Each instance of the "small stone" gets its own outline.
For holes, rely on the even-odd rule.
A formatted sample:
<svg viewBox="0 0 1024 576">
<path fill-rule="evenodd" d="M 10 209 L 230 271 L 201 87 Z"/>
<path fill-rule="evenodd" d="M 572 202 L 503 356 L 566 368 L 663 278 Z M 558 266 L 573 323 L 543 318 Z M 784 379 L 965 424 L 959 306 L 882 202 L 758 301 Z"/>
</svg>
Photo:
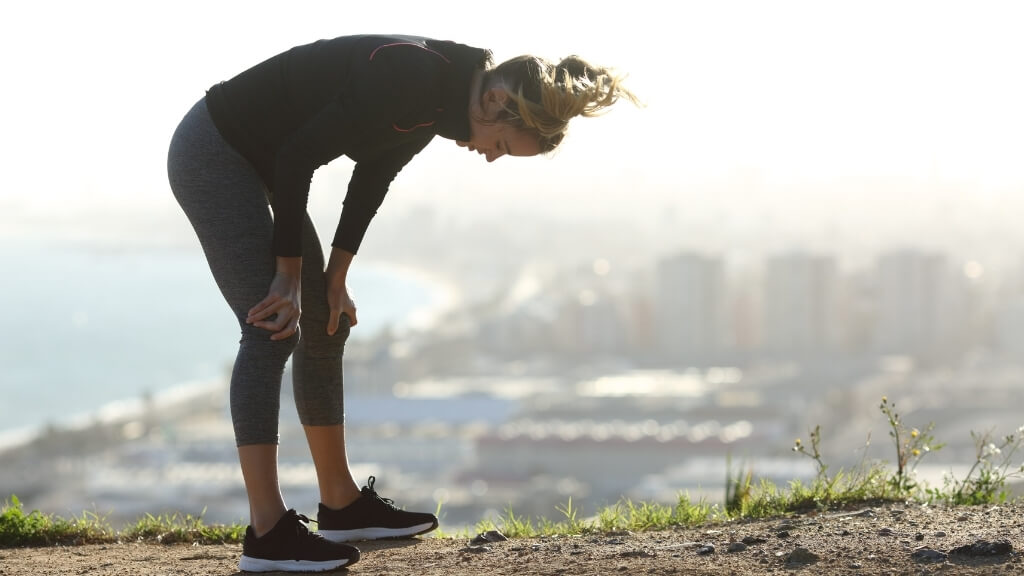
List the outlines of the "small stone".
<svg viewBox="0 0 1024 576">
<path fill-rule="evenodd" d="M 537 544 L 535 544 L 531 546 L 531 550 L 534 551 L 539 551 L 541 550 L 541 546 Z"/>
<path fill-rule="evenodd" d="M 487 546 L 482 546 L 471 545 L 463 548 L 462 551 L 472 553 L 482 553 L 491 551 L 491 547 Z"/>
<path fill-rule="evenodd" d="M 817 562 L 820 558 L 818 555 L 803 547 L 798 547 L 786 557 L 786 564 L 811 564 Z"/>
<path fill-rule="evenodd" d="M 626 565 L 622 565 L 618 566 L 617 570 L 621 572 L 628 571 L 629 569 L 630 568 Z"/>
<path fill-rule="evenodd" d="M 924 539 L 924 534 L 920 532 L 919 532 L 914 535 L 914 539 L 917 541 L 923 541 Z"/>
<path fill-rule="evenodd" d="M 960 546 L 950 550 L 949 555 L 980 557 L 1004 555 L 1009 554 L 1012 550 L 1012 545 L 1008 539 L 1001 539 L 995 541 L 979 540 L 972 544 Z"/>
<path fill-rule="evenodd" d="M 852 569 L 858 570 L 862 568 L 862 564 L 858 562 L 853 562 L 848 565 Z"/>
<path fill-rule="evenodd" d="M 926 547 L 920 547 L 915 549 L 911 556 L 914 560 L 921 562 L 944 562 L 947 558 L 947 554 L 943 552 Z"/>
<path fill-rule="evenodd" d="M 790 532 L 786 530 L 784 530 L 777 532 L 776 535 L 779 538 L 787 538 L 790 536 Z"/>
<path fill-rule="evenodd" d="M 844 529 L 838 534 L 841 536 L 850 536 L 851 534 L 850 530 Z"/>
<path fill-rule="evenodd" d="M 733 542 L 728 545 L 727 552 L 742 552 L 747 550 L 747 545 L 742 542 Z"/>
<path fill-rule="evenodd" d="M 621 545 L 625 543 L 625 541 L 620 538 L 612 538 L 606 541 L 606 543 L 610 545 Z"/>
<path fill-rule="evenodd" d="M 855 514 L 855 516 L 860 517 L 874 517 L 875 515 L 874 511 L 870 509 L 865 509 Z"/>
<path fill-rule="evenodd" d="M 957 521 L 960 522 L 964 522 L 970 520 L 970 515 L 966 513 L 964 513 L 957 517 Z"/>
<path fill-rule="evenodd" d="M 713 554 L 715 551 L 715 546 L 712 544 L 706 544 L 697 549 L 697 555 L 704 555 Z"/>
<path fill-rule="evenodd" d="M 878 533 L 881 536 L 890 536 L 894 534 L 893 530 L 891 528 L 885 527 L 881 529 L 880 529 Z"/>
<path fill-rule="evenodd" d="M 748 546 L 751 545 L 764 543 L 767 541 L 766 539 L 754 536 L 746 536 L 740 541 Z"/>
<path fill-rule="evenodd" d="M 497 542 L 506 541 L 509 539 L 500 532 L 496 530 L 491 530 L 479 534 L 470 541 L 470 545 L 479 545 Z"/>
</svg>

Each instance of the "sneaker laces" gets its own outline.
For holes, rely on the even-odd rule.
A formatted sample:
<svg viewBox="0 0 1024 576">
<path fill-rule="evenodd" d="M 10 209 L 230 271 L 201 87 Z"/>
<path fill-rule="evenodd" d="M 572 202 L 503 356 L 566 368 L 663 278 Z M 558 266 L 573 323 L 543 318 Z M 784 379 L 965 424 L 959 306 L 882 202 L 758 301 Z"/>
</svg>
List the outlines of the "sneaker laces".
<svg viewBox="0 0 1024 576">
<path fill-rule="evenodd" d="M 368 479 L 367 485 L 362 488 L 362 494 L 377 499 L 393 510 L 398 510 L 392 499 L 382 497 L 374 490 L 375 476 L 370 475 Z"/>
<path fill-rule="evenodd" d="M 307 524 L 312 523 L 318 523 L 318 521 L 311 519 L 304 514 L 296 513 L 295 515 L 296 521 L 295 526 L 297 535 L 301 536 L 308 535 L 321 538 L 323 537 L 317 532 L 310 531 Z"/>
</svg>

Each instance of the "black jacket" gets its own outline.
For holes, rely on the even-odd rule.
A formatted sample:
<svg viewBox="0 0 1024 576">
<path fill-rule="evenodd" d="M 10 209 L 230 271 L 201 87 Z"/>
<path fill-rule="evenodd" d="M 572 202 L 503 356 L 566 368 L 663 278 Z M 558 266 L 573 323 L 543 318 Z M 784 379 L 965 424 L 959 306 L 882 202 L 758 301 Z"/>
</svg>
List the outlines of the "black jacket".
<svg viewBox="0 0 1024 576">
<path fill-rule="evenodd" d="M 274 216 L 274 254 L 278 256 L 301 256 L 301 229 L 305 214 L 311 178 L 317 168 L 344 154 L 356 161 L 333 245 L 355 254 L 394 177 L 436 134 L 446 138 L 468 141 L 470 137 L 468 110 L 471 75 L 489 61 L 489 51 L 450 42 L 411 36 L 363 35 L 341 37 L 292 48 L 208 89 L 206 100 L 211 117 L 224 138 L 254 166 L 269 190 Z"/>
</svg>

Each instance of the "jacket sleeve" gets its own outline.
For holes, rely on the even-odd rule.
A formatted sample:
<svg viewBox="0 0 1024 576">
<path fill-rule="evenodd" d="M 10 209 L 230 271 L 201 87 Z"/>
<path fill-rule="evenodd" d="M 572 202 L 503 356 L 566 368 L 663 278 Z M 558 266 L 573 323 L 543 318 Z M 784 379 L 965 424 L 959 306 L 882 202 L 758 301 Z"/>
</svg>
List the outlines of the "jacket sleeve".
<svg viewBox="0 0 1024 576">
<path fill-rule="evenodd" d="M 356 254 L 371 220 L 382 203 L 391 183 L 402 168 L 431 141 L 432 137 L 426 137 L 389 150 L 374 159 L 358 162 L 354 167 L 338 226 L 331 246 Z"/>
<path fill-rule="evenodd" d="M 353 128 L 351 120 L 339 98 L 327 105 L 292 134 L 278 152 L 274 162 L 274 172 L 271 203 L 274 215 L 273 251 L 276 256 L 301 256 L 302 227 L 306 210 L 311 180 L 315 170 L 346 152 L 352 143 Z"/>
</svg>

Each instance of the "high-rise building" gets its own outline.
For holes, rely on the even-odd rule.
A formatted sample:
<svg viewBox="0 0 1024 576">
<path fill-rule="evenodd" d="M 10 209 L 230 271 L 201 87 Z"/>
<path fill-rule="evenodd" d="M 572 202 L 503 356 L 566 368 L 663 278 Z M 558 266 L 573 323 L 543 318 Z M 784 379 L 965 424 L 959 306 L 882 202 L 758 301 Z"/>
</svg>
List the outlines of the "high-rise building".
<svg viewBox="0 0 1024 576">
<path fill-rule="evenodd" d="M 840 342 L 841 330 L 838 314 L 838 280 L 835 260 L 831 256 L 797 253 L 769 257 L 766 263 L 763 298 L 762 347 L 768 353 L 798 359 L 836 350 Z"/>
<path fill-rule="evenodd" d="M 721 259 L 686 251 L 664 259 L 658 263 L 656 286 L 656 322 L 659 347 L 665 358 L 673 362 L 701 364 L 718 360 L 724 350 L 727 339 L 725 309 L 726 300 L 723 264 Z"/>
<path fill-rule="evenodd" d="M 939 253 L 911 250 L 900 250 L 884 254 L 879 258 L 877 270 L 875 348 L 878 353 L 908 355 L 927 362 L 954 359 L 963 349 L 967 311 L 967 297 L 962 277 L 956 274 L 945 256 Z"/>
</svg>

